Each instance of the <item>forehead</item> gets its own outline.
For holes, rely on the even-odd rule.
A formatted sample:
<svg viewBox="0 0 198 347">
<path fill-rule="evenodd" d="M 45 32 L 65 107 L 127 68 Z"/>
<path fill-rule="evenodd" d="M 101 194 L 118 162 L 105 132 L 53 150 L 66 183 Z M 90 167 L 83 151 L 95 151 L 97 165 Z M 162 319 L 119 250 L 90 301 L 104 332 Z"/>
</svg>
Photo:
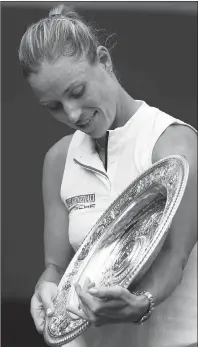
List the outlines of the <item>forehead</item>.
<svg viewBox="0 0 198 347">
<path fill-rule="evenodd" d="M 41 67 L 38 73 L 32 73 L 28 79 L 30 84 L 34 91 L 39 93 L 44 93 L 50 90 L 55 90 L 58 94 L 63 88 L 66 89 L 72 83 L 84 80 L 88 80 L 91 76 L 91 66 L 86 59 L 81 58 L 81 59 L 76 60 L 71 57 L 60 57 L 57 61 L 52 63 L 45 61 L 43 62 Z"/>
</svg>

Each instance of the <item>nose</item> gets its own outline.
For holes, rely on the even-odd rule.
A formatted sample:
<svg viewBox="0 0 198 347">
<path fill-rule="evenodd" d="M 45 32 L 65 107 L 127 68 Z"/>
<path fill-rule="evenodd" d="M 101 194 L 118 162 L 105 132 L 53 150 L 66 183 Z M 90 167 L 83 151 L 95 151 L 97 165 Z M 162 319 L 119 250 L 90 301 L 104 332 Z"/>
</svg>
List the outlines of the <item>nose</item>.
<svg viewBox="0 0 198 347">
<path fill-rule="evenodd" d="M 82 112 L 81 108 L 78 107 L 74 105 L 71 105 L 67 103 L 68 104 L 63 104 L 63 107 L 69 121 L 71 123 L 75 124 L 79 119 L 82 113 Z"/>
</svg>

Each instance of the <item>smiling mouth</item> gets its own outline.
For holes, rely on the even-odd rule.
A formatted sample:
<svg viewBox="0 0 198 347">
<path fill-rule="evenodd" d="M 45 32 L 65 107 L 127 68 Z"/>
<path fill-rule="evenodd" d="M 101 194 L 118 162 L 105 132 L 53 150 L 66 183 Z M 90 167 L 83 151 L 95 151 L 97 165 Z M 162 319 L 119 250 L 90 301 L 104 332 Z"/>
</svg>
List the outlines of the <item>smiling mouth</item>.
<svg viewBox="0 0 198 347">
<path fill-rule="evenodd" d="M 92 118 L 85 122 L 84 123 L 80 122 L 78 123 L 77 121 L 76 125 L 81 128 L 84 128 L 90 125 L 95 118 L 97 114 L 97 111 L 95 111 L 92 117 Z"/>
</svg>

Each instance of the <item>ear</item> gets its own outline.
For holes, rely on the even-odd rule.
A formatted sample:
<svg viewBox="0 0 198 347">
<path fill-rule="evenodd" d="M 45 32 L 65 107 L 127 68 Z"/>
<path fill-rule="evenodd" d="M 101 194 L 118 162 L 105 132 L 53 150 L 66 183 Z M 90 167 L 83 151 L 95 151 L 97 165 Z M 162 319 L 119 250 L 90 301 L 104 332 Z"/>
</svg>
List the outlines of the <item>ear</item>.
<svg viewBox="0 0 198 347">
<path fill-rule="evenodd" d="M 103 46 L 98 46 L 97 49 L 97 57 L 98 63 L 102 64 L 105 69 L 106 70 L 111 73 L 112 71 L 112 62 L 110 54 L 107 48 Z"/>
</svg>

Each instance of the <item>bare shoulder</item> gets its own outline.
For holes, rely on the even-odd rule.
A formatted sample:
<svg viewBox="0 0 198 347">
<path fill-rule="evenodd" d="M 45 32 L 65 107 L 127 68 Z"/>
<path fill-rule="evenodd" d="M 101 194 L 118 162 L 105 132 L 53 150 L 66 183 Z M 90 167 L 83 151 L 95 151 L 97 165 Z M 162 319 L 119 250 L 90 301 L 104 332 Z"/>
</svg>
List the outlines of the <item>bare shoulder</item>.
<svg viewBox="0 0 198 347">
<path fill-rule="evenodd" d="M 46 175 L 47 176 L 54 180 L 58 181 L 60 183 L 65 165 L 65 163 L 69 146 L 73 135 L 69 135 L 62 138 L 49 149 L 45 156 L 43 170 L 44 179 Z"/>
<path fill-rule="evenodd" d="M 70 143 L 72 139 L 73 135 L 69 135 L 62 138 L 51 147 L 46 154 L 45 159 L 49 160 L 47 161 L 52 161 L 54 164 L 57 163 L 64 161 L 65 161 Z"/>
<path fill-rule="evenodd" d="M 191 128 L 185 125 L 174 124 L 169 126 L 160 137 L 156 143 L 153 150 L 152 158 L 153 162 L 155 162 L 165 157 L 172 155 L 184 155 L 187 159 L 192 165 L 196 163 L 197 151 L 197 133 Z"/>
</svg>

